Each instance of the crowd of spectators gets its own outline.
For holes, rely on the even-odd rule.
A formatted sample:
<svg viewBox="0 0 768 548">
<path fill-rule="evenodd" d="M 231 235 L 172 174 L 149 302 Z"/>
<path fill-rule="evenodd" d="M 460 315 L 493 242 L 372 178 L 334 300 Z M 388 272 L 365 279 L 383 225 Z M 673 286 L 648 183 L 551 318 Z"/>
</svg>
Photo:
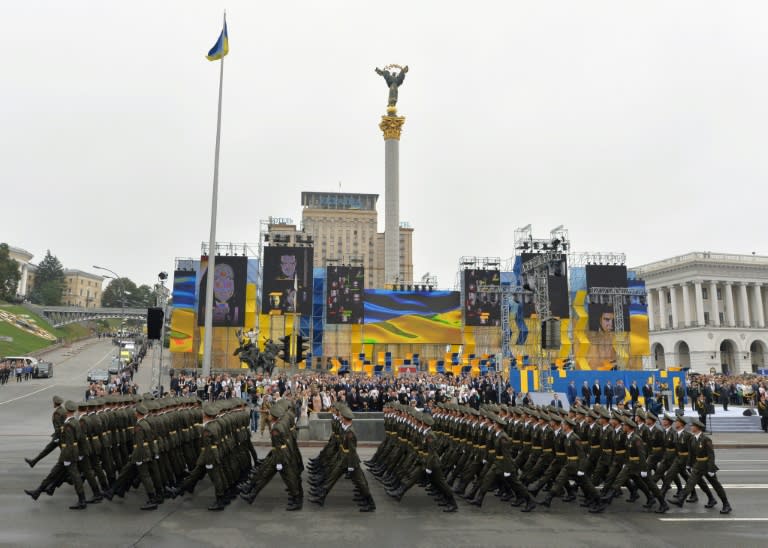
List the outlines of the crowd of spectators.
<svg viewBox="0 0 768 548">
<path fill-rule="evenodd" d="M 16 382 L 23 382 L 31 380 L 34 376 L 34 367 L 20 360 L 4 359 L 6 360 L 0 361 L 0 384 L 6 384 L 14 377 Z"/>
</svg>

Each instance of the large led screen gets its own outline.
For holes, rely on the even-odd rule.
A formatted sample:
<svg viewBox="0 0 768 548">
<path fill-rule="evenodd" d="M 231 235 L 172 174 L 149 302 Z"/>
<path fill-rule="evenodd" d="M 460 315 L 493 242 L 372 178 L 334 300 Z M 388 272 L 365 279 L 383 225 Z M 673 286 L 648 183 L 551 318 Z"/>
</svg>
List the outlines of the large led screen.
<svg viewBox="0 0 768 548">
<path fill-rule="evenodd" d="M 427 344 L 461 344 L 462 337 L 460 293 L 447 291 L 417 292 L 405 292 L 386 290 L 366 289 L 364 293 L 364 318 L 363 341 L 367 344 L 394 343 Z"/>
<path fill-rule="evenodd" d="M 498 292 L 500 284 L 500 274 L 499 270 L 468 269 L 463 271 L 464 279 L 464 289 L 465 301 L 464 305 L 465 325 L 470 326 L 500 326 L 500 301 Z M 483 291 L 483 286 L 489 287 L 491 291 Z"/>
<path fill-rule="evenodd" d="M 297 312 L 305 316 L 311 316 L 312 298 L 313 249 L 306 247 L 283 247 L 272 246 L 264 248 L 264 260 L 262 306 L 262 314 L 280 315 Z"/>
<path fill-rule="evenodd" d="M 327 268 L 326 281 L 326 324 L 358 324 L 363 323 L 363 308 L 364 272 L 363 267 L 349 266 L 332 266 Z"/>
<path fill-rule="evenodd" d="M 550 304 L 550 312 L 552 316 L 564 319 L 570 317 L 570 309 L 568 296 L 567 263 L 567 255 L 561 254 L 558 261 L 551 265 L 548 274 L 548 292 Z M 532 294 L 527 294 L 522 297 L 523 313 L 524 318 L 528 318 L 535 313 L 535 306 Z M 521 286 L 533 289 L 535 285 L 533 272 L 521 275 Z M 522 265 L 538 256 L 537 254 L 525 253 L 521 253 L 521 262 Z"/>
<path fill-rule="evenodd" d="M 244 327 L 247 274 L 247 257 L 215 256 L 215 267 L 213 309 L 213 327 Z M 200 278 L 198 309 L 198 326 L 204 326 L 208 267 L 208 257 L 202 257 L 201 264 L 202 274 Z"/>
</svg>

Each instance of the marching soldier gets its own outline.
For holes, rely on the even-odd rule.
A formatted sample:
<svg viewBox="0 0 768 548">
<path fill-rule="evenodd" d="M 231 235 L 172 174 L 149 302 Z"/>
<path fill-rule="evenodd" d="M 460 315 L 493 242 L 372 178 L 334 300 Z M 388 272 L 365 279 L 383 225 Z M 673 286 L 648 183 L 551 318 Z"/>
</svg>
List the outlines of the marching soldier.
<svg viewBox="0 0 768 548">
<path fill-rule="evenodd" d="M 60 442 L 61 428 L 66 416 L 66 412 L 62 405 L 64 400 L 59 396 L 55 395 L 52 400 L 54 410 L 52 416 L 53 432 L 51 435 L 51 440 L 39 454 L 35 458 L 31 459 L 26 458 L 24 459 L 28 464 L 32 468 L 41 460 L 59 446 Z"/>
<path fill-rule="evenodd" d="M 725 492 L 716 474 L 718 469 L 716 464 L 712 440 L 704 434 L 705 427 L 703 423 L 696 419 L 691 419 L 691 426 L 692 434 L 690 444 L 690 453 L 691 473 L 684 489 L 679 495 L 669 501 L 682 508 L 688 496 L 694 493 L 696 485 L 701 486 L 705 480 L 710 483 L 722 502 L 721 514 L 729 514 L 732 510 Z"/>
</svg>

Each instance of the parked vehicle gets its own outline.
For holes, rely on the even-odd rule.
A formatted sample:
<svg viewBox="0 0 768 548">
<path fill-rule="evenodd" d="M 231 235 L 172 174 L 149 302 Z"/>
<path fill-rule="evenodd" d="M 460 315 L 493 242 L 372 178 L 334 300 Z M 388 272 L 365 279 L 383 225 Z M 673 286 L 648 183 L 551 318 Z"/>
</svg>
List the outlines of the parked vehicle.
<svg viewBox="0 0 768 548">
<path fill-rule="evenodd" d="M 39 361 L 37 365 L 33 369 L 33 378 L 49 378 L 53 377 L 53 365 L 51 362 L 43 361 Z"/>
<path fill-rule="evenodd" d="M 94 368 L 89 371 L 87 377 L 87 382 L 109 382 L 109 374 L 107 370 Z"/>
</svg>

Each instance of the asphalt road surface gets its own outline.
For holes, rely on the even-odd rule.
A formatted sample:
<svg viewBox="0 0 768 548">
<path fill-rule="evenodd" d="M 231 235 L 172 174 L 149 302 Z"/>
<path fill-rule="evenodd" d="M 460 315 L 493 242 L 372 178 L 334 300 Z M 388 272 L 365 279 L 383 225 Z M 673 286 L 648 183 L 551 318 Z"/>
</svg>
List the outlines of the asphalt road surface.
<svg viewBox="0 0 768 548">
<path fill-rule="evenodd" d="M 551 509 L 540 508 L 530 514 L 523 514 L 489 494 L 481 510 L 461 502 L 458 514 L 443 514 L 421 488 L 415 487 L 398 503 L 394 502 L 372 478 L 368 477 L 378 509 L 374 514 L 359 513 L 352 499 L 352 483 L 340 480 L 322 508 L 307 502 L 301 512 L 285 512 L 286 494 L 278 475 L 250 506 L 238 499 L 219 514 L 205 510 L 213 499 L 213 488 L 206 478 L 193 495 L 165 502 L 156 512 L 141 512 L 142 495 L 137 492 L 75 512 L 66 508 L 76 499 L 72 488 L 66 484 L 51 497 L 44 495 L 35 503 L 22 490 L 36 487 L 57 460 L 54 452 L 31 470 L 22 458 L 33 456 L 46 444 L 50 433 L 51 396 L 79 399 L 84 395 L 86 374 L 92 366 L 106 365 L 116 350 L 108 341 L 91 341 L 46 356 L 57 365 L 54 378 L 0 386 L 0 546 L 130 546 L 155 547 L 237 546 L 314 547 L 335 546 L 397 547 L 514 546 L 588 546 L 592 548 L 624 546 L 709 547 L 763 545 L 768 534 L 768 449 L 721 449 L 716 452 L 721 478 L 735 511 L 727 517 L 703 508 L 703 502 L 673 509 L 664 516 L 646 512 L 638 505 L 616 500 L 603 515 L 591 515 L 576 505 L 555 501 Z M 148 388 L 152 362 L 157 356 L 150 350 L 139 372 L 138 381 L 144 391 Z M 305 448 L 304 458 L 314 456 L 320 449 Z M 372 454 L 372 447 L 359 450 L 364 459 Z M 265 448 L 257 449 L 262 457 Z"/>
</svg>

